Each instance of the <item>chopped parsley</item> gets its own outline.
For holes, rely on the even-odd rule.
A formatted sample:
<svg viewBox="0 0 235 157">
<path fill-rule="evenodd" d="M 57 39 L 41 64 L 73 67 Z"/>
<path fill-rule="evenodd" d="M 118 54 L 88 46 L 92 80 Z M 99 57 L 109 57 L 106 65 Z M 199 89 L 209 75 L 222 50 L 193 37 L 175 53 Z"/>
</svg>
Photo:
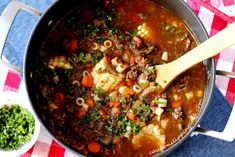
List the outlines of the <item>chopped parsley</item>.
<svg viewBox="0 0 235 157">
<path fill-rule="evenodd" d="M 148 16 L 142 12 L 138 14 L 139 17 L 144 20 L 147 20 Z"/>
<path fill-rule="evenodd" d="M 127 118 L 123 112 L 123 114 L 116 116 L 115 119 L 117 126 L 113 125 L 116 123 L 112 122 L 109 118 L 105 127 L 107 129 L 110 134 L 119 135 L 127 133 L 127 132 L 131 132 L 135 134 L 138 134 L 140 129 L 140 126 L 136 124 L 132 121 L 127 119 Z"/>
<path fill-rule="evenodd" d="M 0 149 L 9 150 L 13 150 L 18 149 L 21 145 L 26 143 L 30 141 L 33 135 L 35 127 L 35 121 L 33 115 L 25 109 L 18 105 L 14 104 L 11 108 L 5 105 L 4 107 L 0 109 Z"/>
<path fill-rule="evenodd" d="M 94 36 L 100 31 L 100 28 L 97 26 L 88 24 L 87 27 L 87 29 L 89 33 L 90 34 Z"/>
<path fill-rule="evenodd" d="M 154 100 L 154 103 L 158 104 L 162 104 L 163 105 L 167 104 L 167 101 Z"/>
<path fill-rule="evenodd" d="M 124 105 L 126 104 L 126 99 L 122 99 L 121 103 Z"/>
<path fill-rule="evenodd" d="M 176 27 L 172 25 L 167 25 L 166 24 L 165 29 L 168 33 L 174 33 L 176 31 Z"/>
<path fill-rule="evenodd" d="M 155 67 L 154 66 L 150 66 L 149 68 L 148 66 L 148 72 L 150 73 L 154 73 L 155 71 Z"/>
<path fill-rule="evenodd" d="M 83 62 L 84 64 L 85 60 L 85 54 L 82 52 L 80 52 L 76 57 L 76 58 L 79 62 Z"/>
<path fill-rule="evenodd" d="M 93 64 L 93 65 L 97 64 L 102 56 L 101 53 L 95 52 L 95 53 L 92 57 L 91 61 Z"/>
<path fill-rule="evenodd" d="M 134 36 L 138 36 L 138 30 L 132 30 L 128 32 L 129 35 Z"/>
<path fill-rule="evenodd" d="M 98 121 L 100 119 L 100 115 L 99 110 L 97 105 L 95 105 L 94 109 L 91 116 L 94 121 Z"/>
<path fill-rule="evenodd" d="M 113 35 L 117 34 L 119 31 L 117 28 L 111 28 L 109 31 L 110 34 Z"/>
<path fill-rule="evenodd" d="M 111 120 L 109 118 L 107 121 L 107 125 L 106 123 L 105 127 L 110 134 L 113 135 L 117 135 L 118 133 L 118 131 L 114 126 Z"/>
<path fill-rule="evenodd" d="M 118 36 L 119 39 L 124 40 L 125 39 L 125 35 L 124 34 L 120 34 L 122 35 Z"/>
<path fill-rule="evenodd" d="M 103 95 L 105 92 L 101 89 L 96 89 L 95 92 L 96 95 L 99 96 Z"/>
<path fill-rule="evenodd" d="M 140 120 L 146 122 L 144 121 L 148 121 L 150 117 L 151 111 L 150 106 L 144 104 L 141 106 L 140 107 L 137 111 L 136 115 L 139 116 Z"/>
<path fill-rule="evenodd" d="M 97 36 L 96 39 L 97 42 L 99 43 L 103 43 L 106 39 L 106 38 L 101 36 Z"/>
</svg>

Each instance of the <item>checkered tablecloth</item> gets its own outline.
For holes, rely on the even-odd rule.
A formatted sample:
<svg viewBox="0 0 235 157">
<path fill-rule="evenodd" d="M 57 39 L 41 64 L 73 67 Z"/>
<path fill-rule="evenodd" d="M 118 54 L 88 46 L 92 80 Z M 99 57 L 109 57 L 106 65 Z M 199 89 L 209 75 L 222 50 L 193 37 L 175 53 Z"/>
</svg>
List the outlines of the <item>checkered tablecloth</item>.
<svg viewBox="0 0 235 157">
<path fill-rule="evenodd" d="M 203 23 L 209 35 L 212 36 L 224 28 L 230 23 L 235 22 L 235 0 L 183 0 L 188 3 L 195 12 L 199 17 Z M 26 153 L 21 157 L 27 157 L 31 156 L 36 157 L 72 157 L 76 155 L 58 145 L 47 132 L 44 128 L 41 127 L 41 131 L 38 140 L 34 146 Z M 25 88 L 25 84 L 17 74 L 7 69 L 0 66 L 0 92 L 11 91 L 18 92 L 24 94 L 26 93 Z M 216 58 L 216 68 L 221 70 L 225 70 L 231 72 L 235 72 L 235 46 L 225 50 L 214 58 Z M 217 76 L 216 81 L 217 86 L 230 103 L 231 105 L 235 105 L 235 79 L 231 79 L 221 76 Z"/>
</svg>

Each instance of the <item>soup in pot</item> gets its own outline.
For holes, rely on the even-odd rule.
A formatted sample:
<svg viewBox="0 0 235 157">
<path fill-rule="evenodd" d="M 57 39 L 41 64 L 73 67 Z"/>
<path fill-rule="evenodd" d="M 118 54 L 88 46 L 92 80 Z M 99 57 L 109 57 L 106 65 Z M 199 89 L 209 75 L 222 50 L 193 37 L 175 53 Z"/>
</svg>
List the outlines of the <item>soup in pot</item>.
<svg viewBox="0 0 235 157">
<path fill-rule="evenodd" d="M 50 131 L 62 142 L 76 151 L 87 156 L 149 156 L 157 154 L 173 145 L 185 134 L 194 123 L 200 109 L 206 82 L 206 71 L 203 63 L 198 64 L 183 74 L 172 83 L 165 92 L 159 93 L 161 87 L 155 83 L 155 65 L 164 64 L 174 60 L 196 46 L 196 41 L 182 20 L 155 2 L 148 0 L 105 0 L 92 5 L 74 10 L 57 23 L 41 46 L 40 53 L 40 67 L 33 72 L 36 89 L 40 92 L 38 101 L 41 115 Z"/>
</svg>

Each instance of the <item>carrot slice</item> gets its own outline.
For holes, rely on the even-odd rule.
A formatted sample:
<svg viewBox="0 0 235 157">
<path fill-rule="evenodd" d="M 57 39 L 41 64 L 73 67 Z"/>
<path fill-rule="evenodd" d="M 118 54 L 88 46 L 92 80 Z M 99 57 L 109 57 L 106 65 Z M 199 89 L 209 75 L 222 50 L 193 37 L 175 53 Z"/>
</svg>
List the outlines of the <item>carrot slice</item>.
<svg viewBox="0 0 235 157">
<path fill-rule="evenodd" d="M 110 107 L 114 107 L 118 108 L 120 106 L 120 102 L 118 102 L 110 101 L 109 104 Z"/>
<path fill-rule="evenodd" d="M 127 112 L 126 115 L 129 120 L 134 121 L 135 121 L 135 117 L 134 113 L 130 112 Z"/>
<path fill-rule="evenodd" d="M 88 98 L 86 102 L 89 107 L 89 108 L 93 108 L 94 107 L 94 103 L 93 99 L 90 98 L 89 100 Z"/>
<path fill-rule="evenodd" d="M 124 91 L 123 95 L 127 96 L 128 95 L 133 95 L 134 93 L 132 89 L 130 88 L 125 88 Z"/>
<path fill-rule="evenodd" d="M 171 106 L 175 108 L 181 106 L 182 102 L 179 100 L 175 101 L 174 100 L 171 104 Z"/>
<path fill-rule="evenodd" d="M 97 142 L 95 141 L 91 141 L 88 145 L 88 147 L 89 151 L 95 154 L 99 153 L 101 149 L 101 145 Z"/>
<path fill-rule="evenodd" d="M 83 76 L 82 81 L 82 85 L 85 87 L 92 87 L 93 85 L 93 80 L 92 76 L 88 75 L 87 76 Z"/>
</svg>

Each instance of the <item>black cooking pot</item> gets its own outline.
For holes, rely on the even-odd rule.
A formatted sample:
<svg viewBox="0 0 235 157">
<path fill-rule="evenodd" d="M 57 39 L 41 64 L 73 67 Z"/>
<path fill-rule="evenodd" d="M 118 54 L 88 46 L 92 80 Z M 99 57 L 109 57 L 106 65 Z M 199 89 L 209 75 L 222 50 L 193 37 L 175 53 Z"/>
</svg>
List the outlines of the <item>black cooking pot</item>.
<svg viewBox="0 0 235 157">
<path fill-rule="evenodd" d="M 32 71 L 38 68 L 39 60 L 36 58 L 40 58 L 38 53 L 41 45 L 43 41 L 47 38 L 48 33 L 50 32 L 57 22 L 61 20 L 64 16 L 73 10 L 77 8 L 81 8 L 95 1 L 91 0 L 85 0 L 81 1 L 69 0 L 61 0 L 54 3 L 43 15 L 37 10 L 21 3 L 12 0 L 3 13 L 0 19 L 0 42 L 1 64 L 22 74 L 22 70 L 19 68 L 9 64 L 3 60 L 2 50 L 8 33 L 14 19 L 18 11 L 22 9 L 36 15 L 41 16 L 29 40 L 25 54 L 23 76 L 26 86 L 29 98 L 34 109 L 41 123 L 48 131 L 54 138 L 56 141 L 66 148 L 78 154 L 78 153 L 73 150 L 64 144 L 52 134 L 46 125 L 45 126 L 47 120 L 41 115 L 39 108 L 39 99 L 35 89 L 35 84 Z M 200 112 L 197 119 L 195 123 L 189 130 L 182 139 L 181 139 L 169 148 L 157 155 L 164 156 L 169 154 L 185 140 L 190 135 L 199 133 L 204 134 L 225 140 L 232 141 L 235 137 L 212 131 L 197 127 L 210 101 L 214 85 L 215 77 L 215 63 L 213 58 L 204 61 L 207 72 L 208 77 L 205 90 L 205 94 L 203 100 Z M 195 38 L 198 43 L 201 43 L 207 39 L 209 39 L 205 29 L 199 19 L 187 5 L 183 0 L 154 0 L 169 10 L 182 19 L 191 31 Z M 231 122 L 232 116 L 230 118 L 227 127 L 231 126 Z M 235 115 L 235 110 L 233 110 L 231 115 L 233 115 Z M 228 73 L 220 72 L 225 75 Z"/>
</svg>

